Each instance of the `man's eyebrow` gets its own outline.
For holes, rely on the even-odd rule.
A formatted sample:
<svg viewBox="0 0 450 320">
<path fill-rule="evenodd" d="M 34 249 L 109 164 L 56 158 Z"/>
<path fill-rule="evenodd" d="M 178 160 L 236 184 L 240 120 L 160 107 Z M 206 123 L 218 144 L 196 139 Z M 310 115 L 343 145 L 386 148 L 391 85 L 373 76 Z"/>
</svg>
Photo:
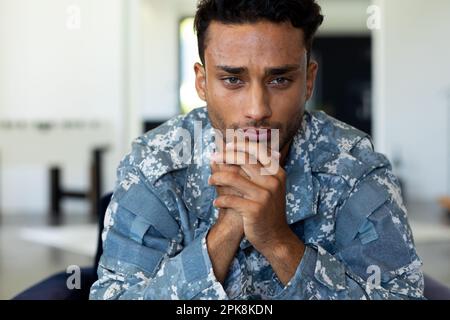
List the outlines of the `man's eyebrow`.
<svg viewBox="0 0 450 320">
<path fill-rule="evenodd" d="M 302 66 L 295 64 L 291 64 L 293 65 L 286 65 L 274 67 L 266 68 L 265 70 L 265 74 L 266 76 L 270 76 L 286 74 L 286 73 L 299 70 Z M 228 66 L 224 65 L 219 65 L 215 68 L 221 71 L 224 71 L 230 74 L 239 75 L 243 74 L 243 73 L 247 72 L 247 68 L 245 67 Z"/>
<path fill-rule="evenodd" d="M 236 67 L 223 65 L 219 65 L 215 67 L 217 68 L 216 69 L 223 71 L 224 71 L 231 74 L 238 75 L 242 74 L 248 69 L 244 67 Z"/>
<path fill-rule="evenodd" d="M 287 73 L 290 72 L 299 70 L 302 67 L 299 65 L 294 64 L 292 65 L 287 65 L 276 67 L 271 68 L 267 68 L 265 71 L 265 75 L 268 76 L 282 75 Z"/>
</svg>

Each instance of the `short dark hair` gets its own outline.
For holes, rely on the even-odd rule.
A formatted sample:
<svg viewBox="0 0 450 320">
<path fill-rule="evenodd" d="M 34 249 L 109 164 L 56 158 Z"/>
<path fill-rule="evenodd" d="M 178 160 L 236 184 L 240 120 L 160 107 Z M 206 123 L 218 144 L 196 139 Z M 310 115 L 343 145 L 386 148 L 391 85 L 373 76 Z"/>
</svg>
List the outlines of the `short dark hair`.
<svg viewBox="0 0 450 320">
<path fill-rule="evenodd" d="M 207 29 L 212 21 L 216 21 L 226 24 L 237 24 L 252 23 L 266 20 L 277 23 L 290 22 L 296 28 L 302 29 L 304 33 L 304 38 L 309 60 L 314 36 L 323 21 L 324 17 L 321 13 L 321 7 L 317 4 L 315 0 L 199 0 L 196 14 L 194 24 L 195 31 L 197 32 L 199 55 L 203 64 L 205 63 L 204 54 L 206 46 Z"/>
</svg>

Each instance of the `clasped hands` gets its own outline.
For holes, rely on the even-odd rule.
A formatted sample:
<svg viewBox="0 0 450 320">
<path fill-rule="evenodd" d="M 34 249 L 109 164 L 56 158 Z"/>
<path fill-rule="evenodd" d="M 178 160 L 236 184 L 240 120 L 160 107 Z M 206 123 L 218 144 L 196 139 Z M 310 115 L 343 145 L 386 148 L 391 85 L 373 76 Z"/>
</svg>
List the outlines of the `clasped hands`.
<svg viewBox="0 0 450 320">
<path fill-rule="evenodd" d="M 212 204 L 219 209 L 219 217 L 217 223 L 226 223 L 241 240 L 244 234 L 248 241 L 261 253 L 268 258 L 273 255 L 276 248 L 287 249 L 284 245 L 293 241 L 298 240 L 286 221 L 286 173 L 280 164 L 280 153 L 275 151 L 260 152 L 260 146 L 256 142 L 247 141 L 227 144 L 223 151 L 212 155 L 211 168 L 212 174 L 207 183 L 216 187 L 218 196 Z M 268 173 L 268 167 L 273 168 L 274 160 L 277 164 L 275 172 Z"/>
</svg>

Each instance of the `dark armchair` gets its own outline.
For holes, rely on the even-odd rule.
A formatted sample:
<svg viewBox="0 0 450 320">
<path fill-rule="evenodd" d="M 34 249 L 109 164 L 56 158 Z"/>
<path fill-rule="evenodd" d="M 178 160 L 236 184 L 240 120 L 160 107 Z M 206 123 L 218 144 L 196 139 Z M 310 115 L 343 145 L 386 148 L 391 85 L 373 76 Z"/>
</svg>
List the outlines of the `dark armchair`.
<svg viewBox="0 0 450 320">
<path fill-rule="evenodd" d="M 67 288 L 66 282 L 70 274 L 63 272 L 52 276 L 42 281 L 21 293 L 12 299 L 17 300 L 87 300 L 89 296 L 90 287 L 97 279 L 97 269 L 99 260 L 102 253 L 102 246 L 101 233 L 103 229 L 103 222 L 106 209 L 110 201 L 112 194 L 108 194 L 102 198 L 100 205 L 99 220 L 99 229 L 97 243 L 97 250 L 93 266 L 81 269 L 81 289 L 75 289 L 71 290 Z M 424 294 L 427 299 L 434 300 L 450 300 L 450 289 L 426 275 L 425 276 L 425 290 Z"/>
</svg>

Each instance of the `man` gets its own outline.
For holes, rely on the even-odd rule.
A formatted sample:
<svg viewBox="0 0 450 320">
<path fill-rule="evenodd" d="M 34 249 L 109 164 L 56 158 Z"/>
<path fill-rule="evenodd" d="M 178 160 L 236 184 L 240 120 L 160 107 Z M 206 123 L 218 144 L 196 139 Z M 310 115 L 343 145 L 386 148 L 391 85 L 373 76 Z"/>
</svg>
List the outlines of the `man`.
<svg viewBox="0 0 450 320">
<path fill-rule="evenodd" d="M 320 112 L 305 112 L 305 103 L 311 98 L 318 66 L 310 57 L 313 36 L 324 19 L 315 0 L 203 0 L 199 3 L 195 21 L 202 64 L 195 64 L 197 92 L 208 106 L 172 120 L 134 141 L 132 152 L 122 161 L 118 170 L 118 183 L 105 217 L 104 250 L 98 270 L 99 279 L 91 289 L 91 299 L 419 299 L 423 297 L 423 277 L 397 180 L 387 159 L 374 151 L 369 136 Z M 215 129 L 225 137 L 227 129 L 242 129 L 245 141 L 227 140 L 225 145 L 211 133 Z M 183 143 L 195 162 L 180 161 L 180 140 L 187 132 L 193 138 Z M 277 129 L 279 142 L 264 129 Z M 258 152 L 263 145 L 267 152 Z"/>
</svg>

